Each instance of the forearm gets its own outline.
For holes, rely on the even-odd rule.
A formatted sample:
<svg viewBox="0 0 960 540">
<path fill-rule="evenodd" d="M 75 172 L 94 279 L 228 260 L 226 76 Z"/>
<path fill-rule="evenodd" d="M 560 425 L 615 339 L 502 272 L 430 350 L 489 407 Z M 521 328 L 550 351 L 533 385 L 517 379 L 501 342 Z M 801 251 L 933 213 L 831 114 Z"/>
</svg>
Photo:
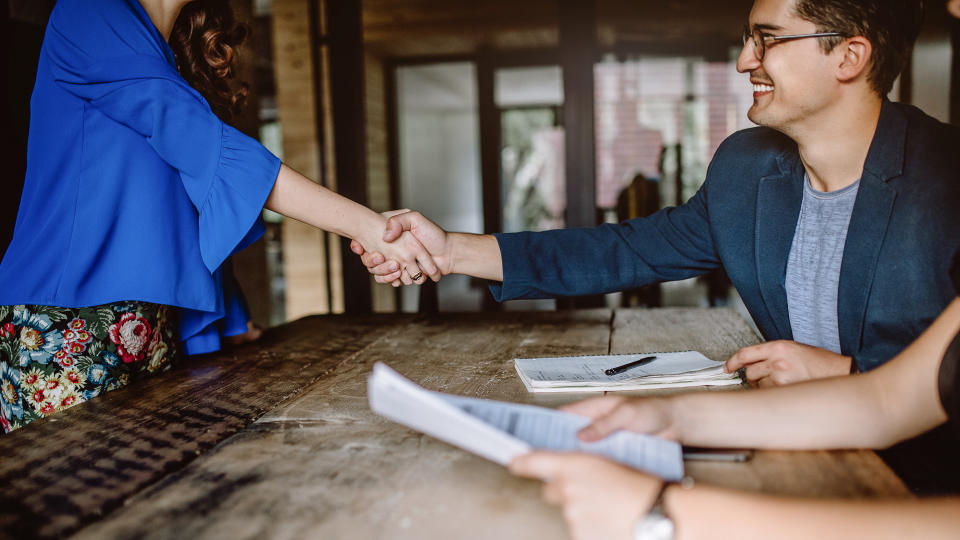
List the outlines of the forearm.
<svg viewBox="0 0 960 540">
<path fill-rule="evenodd" d="M 686 490 L 672 486 L 665 495 L 665 509 L 676 525 L 676 538 L 680 540 L 714 538 L 762 539 L 777 538 L 953 538 L 960 529 L 960 499 L 877 501 L 820 500 L 776 497 L 745 493 L 705 486 Z"/>
<path fill-rule="evenodd" d="M 499 245 L 495 237 L 491 235 L 483 235 L 464 233 L 449 233 L 449 241 L 451 246 L 452 272 L 495 281 L 503 281 L 503 265 Z"/>
<path fill-rule="evenodd" d="M 946 415 L 939 401 L 937 383 L 940 362 L 949 344 L 960 326 L 960 300 L 955 300 L 919 338 L 893 360 L 869 373 L 808 382 L 785 387 L 741 392 L 688 394 L 673 399 L 671 406 L 682 442 L 692 445 L 795 449 L 848 448 L 853 447 L 881 448 L 923 432 L 945 421 Z"/>
<path fill-rule="evenodd" d="M 878 392 L 868 375 L 814 381 L 784 387 L 736 392 L 719 392 L 686 394 L 673 398 L 672 407 L 681 442 L 692 446 L 794 449 L 814 449 L 876 446 L 876 431 L 883 422 Z"/>
<path fill-rule="evenodd" d="M 266 202 L 265 207 L 286 216 L 330 232 L 353 239 L 366 240 L 359 237 L 370 231 L 382 231 L 386 221 L 381 215 L 361 205 L 323 187 L 300 174 L 286 165 L 282 165 L 273 189 Z"/>
</svg>

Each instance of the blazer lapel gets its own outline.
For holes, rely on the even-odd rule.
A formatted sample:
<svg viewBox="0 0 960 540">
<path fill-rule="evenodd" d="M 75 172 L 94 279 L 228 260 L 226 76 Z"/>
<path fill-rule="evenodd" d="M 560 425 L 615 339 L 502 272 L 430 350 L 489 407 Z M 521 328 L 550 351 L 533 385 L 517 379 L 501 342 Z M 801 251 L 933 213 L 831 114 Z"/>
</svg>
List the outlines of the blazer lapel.
<svg viewBox="0 0 960 540">
<path fill-rule="evenodd" d="M 760 180 L 756 210 L 756 242 L 755 249 L 758 280 L 761 293 L 774 325 L 778 332 L 778 336 L 764 336 L 768 339 L 792 339 L 786 293 L 784 284 L 787 262 L 794 235 L 802 201 L 803 175 L 798 156 L 792 166 L 783 162 L 789 160 L 785 158 L 780 159 L 781 175 L 766 176 Z"/>
<path fill-rule="evenodd" d="M 883 242 L 891 216 L 896 196 L 896 189 L 887 182 L 892 178 L 902 175 L 907 122 L 905 115 L 884 101 L 876 132 L 865 162 L 863 174 L 848 229 L 841 268 L 838 295 L 838 321 L 841 349 L 844 354 L 854 355 L 859 349 L 869 295 Z"/>
</svg>

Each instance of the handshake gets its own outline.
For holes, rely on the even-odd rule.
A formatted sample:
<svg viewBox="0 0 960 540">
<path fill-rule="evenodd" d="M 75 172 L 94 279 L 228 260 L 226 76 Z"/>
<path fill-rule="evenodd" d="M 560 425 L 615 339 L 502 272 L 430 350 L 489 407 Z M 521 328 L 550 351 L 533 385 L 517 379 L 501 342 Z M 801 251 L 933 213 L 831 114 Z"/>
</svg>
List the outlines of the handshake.
<svg viewBox="0 0 960 540">
<path fill-rule="evenodd" d="M 355 239 L 351 243 L 351 250 L 360 256 L 364 264 L 379 283 L 391 283 L 395 288 L 401 285 L 424 284 L 428 277 L 436 282 L 443 276 L 454 272 L 453 246 L 457 244 L 457 236 L 475 236 L 455 233 L 448 233 L 418 212 L 403 209 L 384 213 L 383 216 L 387 218 L 381 241 L 365 246 Z M 382 249 L 382 253 L 376 249 Z"/>
</svg>

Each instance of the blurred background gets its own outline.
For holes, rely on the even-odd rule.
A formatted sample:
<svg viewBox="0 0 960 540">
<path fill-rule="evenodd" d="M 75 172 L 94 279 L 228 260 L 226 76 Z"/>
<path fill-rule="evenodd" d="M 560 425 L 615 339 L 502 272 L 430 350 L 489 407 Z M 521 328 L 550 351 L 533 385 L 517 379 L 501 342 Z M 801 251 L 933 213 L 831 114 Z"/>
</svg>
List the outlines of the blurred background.
<svg viewBox="0 0 960 540">
<path fill-rule="evenodd" d="M 747 76 L 735 72 L 741 31 L 753 2 L 746 0 L 322 0 L 232 0 L 238 18 L 248 21 L 253 31 L 241 54 L 241 78 L 252 86 L 247 112 L 233 123 L 308 177 L 378 211 L 404 207 L 417 209 L 448 230 L 486 233 L 588 226 L 646 215 L 666 206 L 681 204 L 699 188 L 715 149 L 728 134 L 751 125 L 745 114 L 753 98 Z M 342 240 L 265 210 L 267 235 L 235 258 L 234 266 L 258 324 L 271 326 L 309 314 L 563 308 L 599 306 L 675 306 L 740 305 L 723 273 L 599 297 L 493 303 L 484 281 L 450 275 L 438 284 L 398 289 L 376 284 Z M 7 0 L 2 29 L 6 78 L 5 133 L 10 164 L 0 200 L 0 250 L 11 238 L 25 167 L 28 104 L 45 24 L 53 0 Z M 957 46 L 960 29 L 938 1 L 927 2 L 926 24 L 911 61 L 889 98 L 914 104 L 941 120 L 957 123 L 960 113 Z"/>
</svg>

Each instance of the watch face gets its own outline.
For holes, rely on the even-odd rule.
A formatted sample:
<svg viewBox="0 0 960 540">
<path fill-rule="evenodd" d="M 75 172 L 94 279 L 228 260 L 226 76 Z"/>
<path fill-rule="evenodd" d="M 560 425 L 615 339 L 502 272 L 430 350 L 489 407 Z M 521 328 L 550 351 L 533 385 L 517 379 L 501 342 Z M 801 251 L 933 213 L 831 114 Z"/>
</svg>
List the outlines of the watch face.
<svg viewBox="0 0 960 540">
<path fill-rule="evenodd" d="M 672 540 L 674 537 L 674 526 L 673 521 L 661 514 L 649 514 L 638 523 L 635 532 L 635 540 Z"/>
</svg>

